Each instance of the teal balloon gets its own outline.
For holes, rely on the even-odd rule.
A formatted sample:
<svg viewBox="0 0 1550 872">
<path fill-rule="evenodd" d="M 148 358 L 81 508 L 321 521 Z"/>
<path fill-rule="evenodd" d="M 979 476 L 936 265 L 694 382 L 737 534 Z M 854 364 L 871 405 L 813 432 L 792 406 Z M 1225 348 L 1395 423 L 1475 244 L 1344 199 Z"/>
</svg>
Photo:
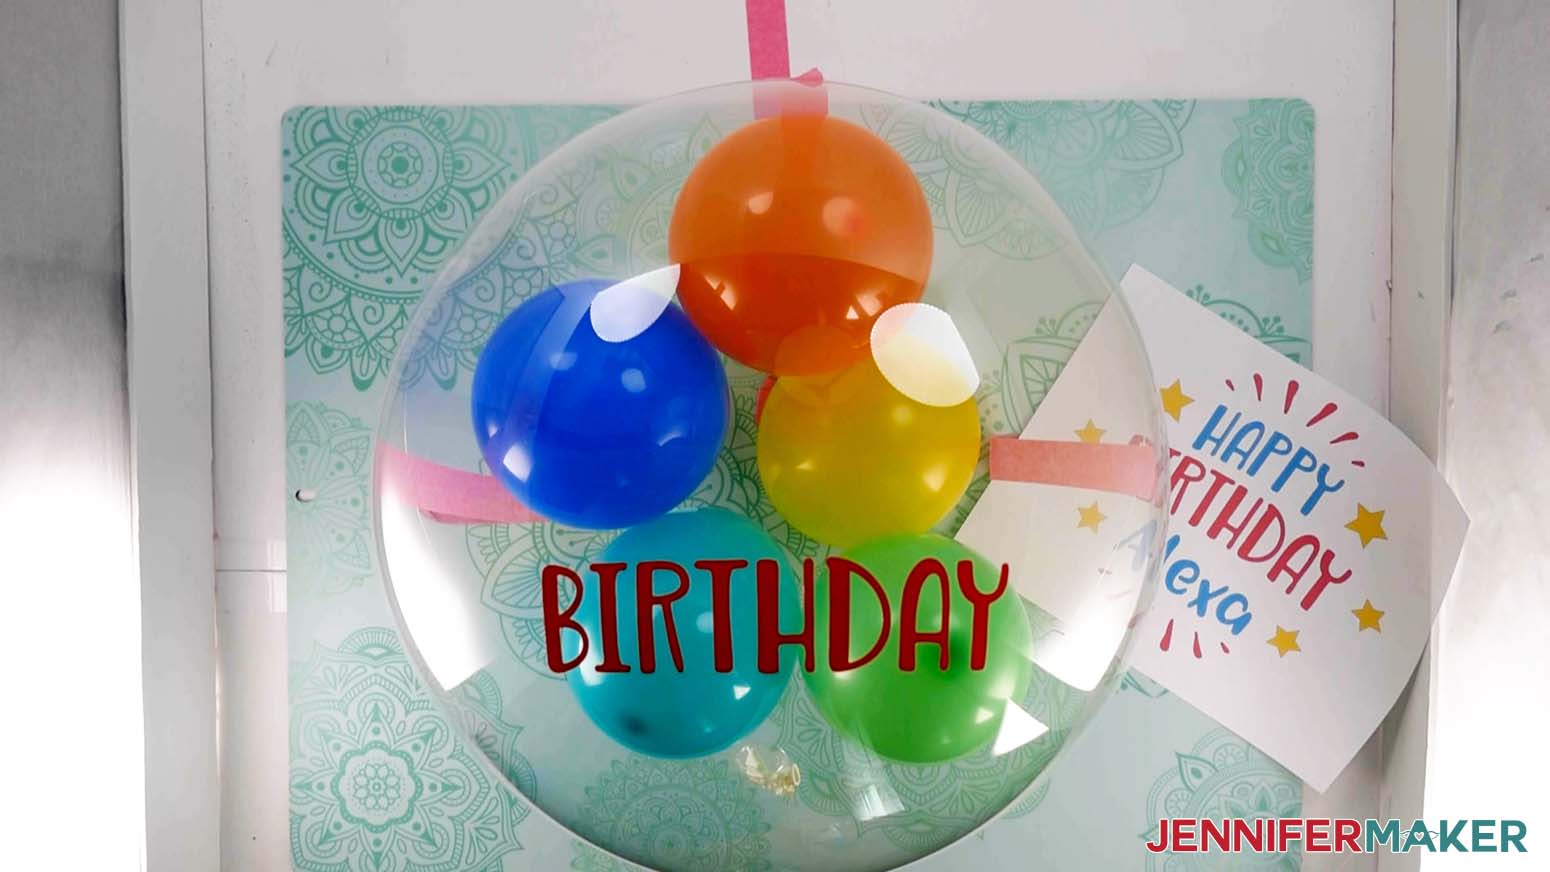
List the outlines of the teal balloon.
<svg viewBox="0 0 1550 872">
<path fill-rule="evenodd" d="M 633 751 L 660 758 L 693 758 L 723 750 L 753 731 L 766 719 L 784 691 L 798 655 L 796 646 L 782 646 L 779 671 L 769 674 L 758 671 L 756 561 L 776 560 L 780 568 L 779 611 L 782 629 L 800 626 L 801 619 L 795 579 L 785 552 L 759 525 L 724 509 L 706 508 L 668 514 L 625 531 L 605 549 L 598 561 L 628 564 L 614 581 L 618 652 L 629 672 L 598 672 L 604 658 L 598 578 L 589 572 L 582 602 L 573 617 L 590 639 L 585 659 L 567 675 L 568 684 L 586 715 L 604 733 Z M 674 665 L 662 610 L 653 610 L 655 672 L 639 671 L 636 565 L 643 561 L 670 561 L 686 568 L 690 580 L 687 592 L 669 606 L 682 655 L 683 672 Z M 741 559 L 749 565 L 734 572 L 729 587 L 728 625 L 732 642 L 732 670 L 724 673 L 715 672 L 711 574 L 694 566 L 696 560 Z M 659 570 L 651 577 L 652 593 L 668 594 L 680 584 L 677 575 Z M 580 635 L 565 633 L 562 651 L 568 661 L 581 653 Z"/>
</svg>

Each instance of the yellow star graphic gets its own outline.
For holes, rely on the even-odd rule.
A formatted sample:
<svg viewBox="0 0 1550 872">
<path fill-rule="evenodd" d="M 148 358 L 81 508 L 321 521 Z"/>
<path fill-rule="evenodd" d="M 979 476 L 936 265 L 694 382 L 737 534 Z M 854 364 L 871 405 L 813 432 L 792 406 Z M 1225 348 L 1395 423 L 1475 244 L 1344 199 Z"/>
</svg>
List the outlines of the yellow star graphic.
<svg viewBox="0 0 1550 872">
<path fill-rule="evenodd" d="M 1388 539 L 1382 526 L 1385 510 L 1372 511 L 1362 504 L 1358 503 L 1356 516 L 1345 527 L 1359 535 L 1362 547 L 1366 548 L 1373 539 Z"/>
<path fill-rule="evenodd" d="M 1358 632 L 1371 628 L 1379 633 L 1383 632 L 1380 623 L 1386 612 L 1375 608 L 1370 600 L 1365 600 L 1361 608 L 1351 610 L 1351 613 L 1358 619 Z"/>
<path fill-rule="evenodd" d="M 1298 642 L 1299 630 L 1288 630 L 1277 624 L 1275 635 L 1266 642 L 1276 648 L 1280 657 L 1284 657 L 1289 652 L 1302 650 Z"/>
<path fill-rule="evenodd" d="M 1180 381 L 1176 378 L 1173 383 L 1167 387 L 1159 390 L 1164 411 L 1177 422 L 1184 407 L 1194 402 L 1194 398 L 1189 396 L 1183 392 Z"/>
<path fill-rule="evenodd" d="M 1091 505 L 1084 507 L 1078 507 L 1080 518 L 1077 528 L 1088 528 L 1096 534 L 1099 530 L 1099 525 L 1108 517 L 1099 510 L 1098 504 L 1095 500 Z"/>
<path fill-rule="evenodd" d="M 1092 419 L 1088 419 L 1085 426 L 1077 430 L 1073 431 L 1081 442 L 1089 444 L 1098 444 L 1106 430 L 1096 426 Z"/>
</svg>

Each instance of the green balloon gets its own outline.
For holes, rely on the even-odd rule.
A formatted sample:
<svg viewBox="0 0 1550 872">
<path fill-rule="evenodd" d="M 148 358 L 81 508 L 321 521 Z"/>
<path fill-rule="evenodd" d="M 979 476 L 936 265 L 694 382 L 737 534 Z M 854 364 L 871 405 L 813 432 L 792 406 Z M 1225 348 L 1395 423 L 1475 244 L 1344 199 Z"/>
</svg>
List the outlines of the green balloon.
<svg viewBox="0 0 1550 872">
<path fill-rule="evenodd" d="M 972 602 L 959 590 L 956 567 L 961 560 L 972 560 L 975 586 L 983 592 L 993 591 L 999 580 L 999 567 L 953 540 L 934 534 L 893 535 L 858 546 L 843 554 L 875 577 L 885 596 L 890 629 L 879 656 L 859 668 L 837 672 L 829 667 L 831 579 L 826 572 L 817 582 L 814 601 L 816 669 L 806 674 L 806 683 L 821 712 L 835 728 L 886 758 L 907 763 L 934 763 L 950 760 L 984 746 L 996 737 L 1008 702 L 1021 702 L 1031 678 L 1031 631 L 1018 594 L 1009 588 L 989 607 L 984 669 L 970 668 L 974 629 Z M 906 672 L 900 665 L 900 637 L 906 580 L 920 561 L 932 557 L 942 562 L 948 577 L 948 668 L 941 669 L 938 645 L 926 640 L 915 646 L 915 670 Z M 862 658 L 878 640 L 885 618 L 884 607 L 863 578 L 850 576 L 849 660 Z M 941 584 L 933 576 L 922 586 L 916 626 L 923 634 L 942 628 Z"/>
</svg>

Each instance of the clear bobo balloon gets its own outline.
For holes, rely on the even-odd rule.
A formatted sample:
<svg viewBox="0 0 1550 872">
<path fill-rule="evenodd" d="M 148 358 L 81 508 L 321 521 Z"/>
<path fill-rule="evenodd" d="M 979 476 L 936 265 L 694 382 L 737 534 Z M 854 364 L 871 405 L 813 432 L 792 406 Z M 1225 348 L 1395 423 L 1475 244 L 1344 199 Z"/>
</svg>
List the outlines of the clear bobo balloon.
<svg viewBox="0 0 1550 872">
<path fill-rule="evenodd" d="M 1166 453 L 1152 375 L 1124 305 L 1038 180 L 1001 149 L 946 110 L 854 86 L 785 82 L 724 85 L 659 100 L 609 118 L 555 149 L 484 213 L 403 331 L 378 436 L 373 494 L 381 564 L 409 652 L 467 744 L 532 805 L 601 851 L 662 869 L 890 869 L 955 843 L 1045 779 L 1085 777 L 1060 765 L 1061 751 L 1105 696 L 1158 558 L 1162 512 L 1155 487 L 1121 494 L 1038 481 L 990 481 L 991 454 L 1032 440 L 1128 445 L 1144 479 L 1157 483 Z M 1103 343 L 1083 350 L 1102 367 L 1101 392 L 1083 392 L 1094 427 L 1024 433 L 1091 326 L 1107 312 Z M 972 512 L 975 544 L 955 540 Z"/>
</svg>

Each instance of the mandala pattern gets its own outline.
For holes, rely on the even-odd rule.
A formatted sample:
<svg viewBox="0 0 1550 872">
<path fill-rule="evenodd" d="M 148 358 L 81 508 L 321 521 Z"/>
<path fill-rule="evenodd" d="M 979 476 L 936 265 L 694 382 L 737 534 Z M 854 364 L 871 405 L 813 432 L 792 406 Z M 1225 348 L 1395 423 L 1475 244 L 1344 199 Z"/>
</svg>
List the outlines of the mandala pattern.
<svg viewBox="0 0 1550 872">
<path fill-rule="evenodd" d="M 463 729 L 463 733 L 481 753 L 499 769 L 509 784 L 515 786 L 522 795 L 535 800 L 538 795 L 538 781 L 533 767 L 518 747 L 521 729 L 505 719 L 503 699 L 497 682 L 482 669 L 456 689 L 461 704 L 447 709 Z"/>
<path fill-rule="evenodd" d="M 1301 100 L 1253 100 L 1248 113 L 1235 120 L 1240 135 L 1223 156 L 1223 180 L 1238 201 L 1236 216 L 1248 222 L 1252 251 L 1268 265 L 1293 268 L 1300 282 L 1307 282 L 1312 275 L 1314 115 L 1311 105 Z"/>
<path fill-rule="evenodd" d="M 467 532 L 467 542 L 474 568 L 483 580 L 482 601 L 497 616 L 507 646 L 516 659 L 541 676 L 557 680 L 561 678 L 550 671 L 546 664 L 540 578 L 543 566 L 554 564 L 581 570 L 596 557 L 616 533 L 612 531 L 584 530 L 547 522 L 539 524 L 470 526 Z"/>
<path fill-rule="evenodd" d="M 420 687 L 393 631 L 372 627 L 352 633 L 336 650 L 318 649 L 309 661 L 292 667 L 290 807 L 293 868 L 307 872 L 501 872 L 504 856 L 520 849 L 515 830 L 528 811 L 515 795 L 490 779 L 477 758 L 455 740 L 440 710 Z M 520 729 L 492 715 L 482 726 L 487 741 L 504 744 L 513 740 Z"/>
<path fill-rule="evenodd" d="M 675 196 L 695 162 L 721 135 L 708 119 L 685 135 L 664 131 L 659 138 L 630 144 L 627 148 L 588 155 L 553 171 L 553 182 L 538 189 L 508 216 L 502 213 L 500 235 L 471 245 L 466 264 L 459 262 L 459 275 L 430 313 L 426 329 L 411 354 L 406 379 L 413 380 L 428 372 L 443 386 L 452 386 L 461 371 L 471 371 L 490 331 L 513 308 L 532 294 L 554 284 L 588 276 L 633 275 L 667 264 L 667 229 Z"/>
<path fill-rule="evenodd" d="M 932 104 L 970 125 L 1014 156 L 1037 177 L 1083 237 L 1090 240 L 1101 231 L 1137 219 L 1156 199 L 1168 167 L 1183 155 L 1182 131 L 1195 109 L 1193 100 L 1092 102 L 1050 101 L 939 102 Z"/>
<path fill-rule="evenodd" d="M 1048 216 L 1007 192 L 994 147 L 984 143 L 968 143 L 949 134 L 942 119 L 913 115 L 904 117 L 884 109 L 864 111 L 864 122 L 909 162 L 919 179 L 937 229 L 947 233 L 960 247 L 984 246 L 1001 257 L 1023 261 L 1043 257 L 1061 249 L 1065 243 L 1060 230 Z"/>
<path fill-rule="evenodd" d="M 286 354 L 303 353 L 315 372 L 326 373 L 348 367 L 356 388 L 364 390 L 385 373 L 411 310 L 448 256 L 492 203 L 542 152 L 610 113 L 608 109 L 518 112 L 479 108 L 394 106 L 349 108 L 304 108 L 288 114 L 283 123 L 284 196 L 282 234 L 284 251 Z"/>
<path fill-rule="evenodd" d="M 1020 799 L 1007 809 L 1000 817 L 1005 820 L 1013 820 L 1032 814 L 1045 800 L 1049 792 L 1051 782 L 1047 779 L 1039 782 Z"/>
<path fill-rule="evenodd" d="M 1158 778 L 1149 793 L 1147 807 L 1151 829 L 1140 837 L 1149 842 L 1157 837 L 1156 821 L 1163 818 L 1266 818 L 1295 817 L 1301 814 L 1302 787 L 1299 781 L 1252 746 L 1222 728 L 1205 735 L 1188 753 L 1176 753 L 1176 766 Z M 1151 872 L 1213 872 L 1217 870 L 1297 870 L 1300 866 L 1300 849 L 1283 853 L 1241 854 L 1147 854 L 1147 869 Z"/>
<path fill-rule="evenodd" d="M 358 586 L 372 575 L 374 550 L 368 496 L 373 434 L 361 421 L 320 402 L 294 403 L 287 408 L 287 486 L 292 497 L 287 502 L 287 539 L 290 594 L 305 597 L 337 593 Z"/>
<path fill-rule="evenodd" d="M 594 176 L 585 183 L 569 183 L 582 236 L 578 246 L 582 261 L 608 274 L 629 275 L 667 265 L 668 228 L 677 194 L 698 160 L 725 135 L 717 121 L 706 115 L 684 133 L 656 129 L 603 154 L 596 164 L 578 167 L 570 176 L 574 180 L 589 172 Z"/>
<path fill-rule="evenodd" d="M 588 843 L 579 840 L 572 843 L 573 855 L 570 868 L 576 872 L 625 872 L 632 868 L 616 858 Z"/>
<path fill-rule="evenodd" d="M 999 434 L 1020 433 L 1027 424 L 1103 307 L 1101 302 L 1087 302 L 1076 305 L 1058 317 L 1040 319 L 1032 335 L 1010 343 L 1003 355 L 1000 370 L 984 374 L 978 398 L 983 418 L 992 425 L 983 429 Z"/>
<path fill-rule="evenodd" d="M 1259 316 L 1246 305 L 1229 298 L 1219 298 L 1207 293 L 1202 285 L 1195 284 L 1186 291 L 1186 295 L 1222 318 L 1293 361 L 1306 364 L 1311 351 L 1311 343 L 1308 339 L 1288 334 L 1280 316 Z"/>
<path fill-rule="evenodd" d="M 739 779 L 724 759 L 714 758 L 686 761 L 661 761 L 635 757 L 626 762 L 616 761 L 586 792 L 589 801 L 582 807 L 577 833 L 601 844 L 631 848 L 633 861 L 666 872 L 718 872 L 722 870 L 763 870 L 771 868 L 767 859 L 769 826 L 755 801 L 755 790 Z"/>
</svg>

